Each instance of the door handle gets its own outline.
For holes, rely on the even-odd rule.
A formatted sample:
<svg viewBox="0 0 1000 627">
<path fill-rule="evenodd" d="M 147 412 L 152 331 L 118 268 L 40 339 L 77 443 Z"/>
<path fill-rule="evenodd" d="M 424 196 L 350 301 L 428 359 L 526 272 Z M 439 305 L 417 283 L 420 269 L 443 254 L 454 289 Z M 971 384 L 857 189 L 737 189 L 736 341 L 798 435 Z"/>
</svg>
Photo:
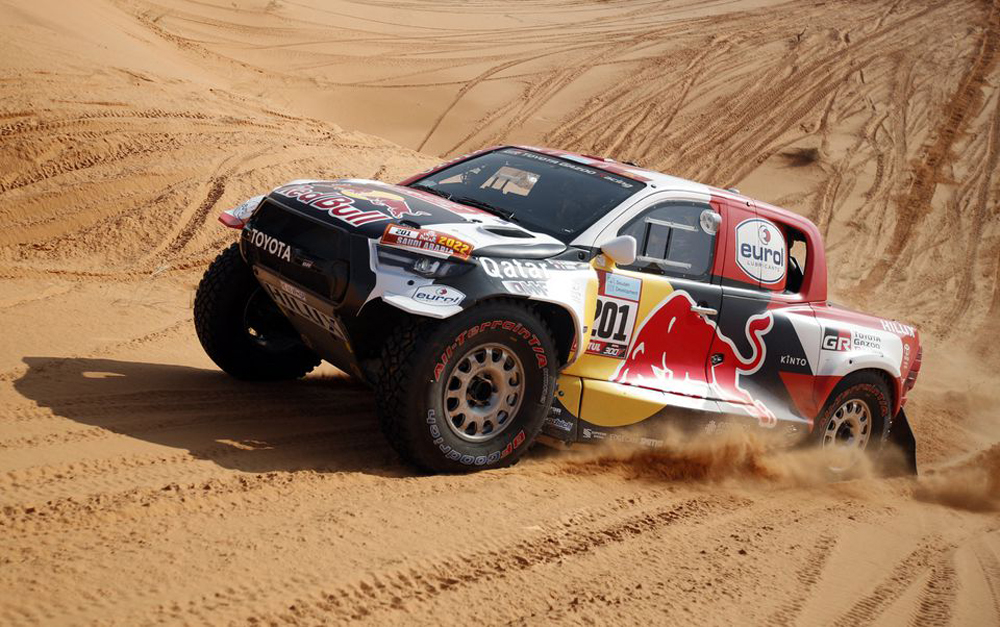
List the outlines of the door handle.
<svg viewBox="0 0 1000 627">
<path fill-rule="evenodd" d="M 695 313 L 707 316 L 716 316 L 718 313 L 717 309 L 704 306 L 699 305 L 691 307 L 691 311 Z"/>
</svg>

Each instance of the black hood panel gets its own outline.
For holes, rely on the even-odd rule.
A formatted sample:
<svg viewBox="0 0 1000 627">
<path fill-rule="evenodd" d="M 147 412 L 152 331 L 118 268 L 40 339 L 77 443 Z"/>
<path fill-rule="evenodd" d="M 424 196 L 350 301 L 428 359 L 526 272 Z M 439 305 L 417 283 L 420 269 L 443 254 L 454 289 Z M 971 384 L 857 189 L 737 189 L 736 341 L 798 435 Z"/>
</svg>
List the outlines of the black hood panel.
<svg viewBox="0 0 1000 627">
<path fill-rule="evenodd" d="M 478 209 L 455 203 L 434 195 L 404 187 L 368 181 L 341 180 L 337 181 L 316 181 L 293 183 L 276 188 L 267 196 L 271 200 L 311 218 L 351 232 L 360 233 L 372 238 L 380 237 L 389 223 L 403 223 L 419 227 L 475 221 L 496 224 L 505 222 L 498 217 Z"/>
</svg>

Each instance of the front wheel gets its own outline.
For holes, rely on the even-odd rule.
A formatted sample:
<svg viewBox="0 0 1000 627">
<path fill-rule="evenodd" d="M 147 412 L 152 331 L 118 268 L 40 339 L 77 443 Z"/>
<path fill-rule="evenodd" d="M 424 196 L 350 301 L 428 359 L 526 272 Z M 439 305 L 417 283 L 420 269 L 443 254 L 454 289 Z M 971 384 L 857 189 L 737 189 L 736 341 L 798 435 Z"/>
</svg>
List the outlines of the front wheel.
<svg viewBox="0 0 1000 627">
<path fill-rule="evenodd" d="M 378 409 L 382 428 L 391 445 L 407 460 L 425 470 L 436 472 L 459 472 L 507 466 L 515 462 L 537 437 L 552 403 L 558 355 L 550 331 L 531 309 L 515 301 L 500 301 L 479 306 L 441 323 L 416 320 L 396 330 L 384 344 L 378 387 Z"/>
<path fill-rule="evenodd" d="M 860 372 L 846 377 L 836 388 L 814 423 L 812 438 L 814 444 L 829 453 L 830 464 L 829 470 L 836 475 L 842 475 L 856 468 L 861 455 L 872 456 L 880 451 L 883 427 L 888 419 L 891 411 L 891 397 L 884 378 L 873 372 Z"/>
<path fill-rule="evenodd" d="M 295 330 L 260 285 L 241 255 L 238 244 L 233 244 L 219 255 L 208 268 L 197 289 L 194 305 L 194 319 L 197 335 L 208 356 L 223 370 L 235 378 L 247 380 L 282 380 L 299 378 L 313 370 L 321 361 L 318 355 L 304 345 Z"/>
</svg>

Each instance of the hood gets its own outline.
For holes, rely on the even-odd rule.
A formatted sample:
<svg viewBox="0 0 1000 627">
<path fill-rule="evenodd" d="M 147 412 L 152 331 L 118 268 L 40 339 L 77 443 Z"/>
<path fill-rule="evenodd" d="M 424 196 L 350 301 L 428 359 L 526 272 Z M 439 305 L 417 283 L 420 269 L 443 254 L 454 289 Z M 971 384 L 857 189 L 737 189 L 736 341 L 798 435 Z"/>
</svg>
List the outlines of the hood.
<svg viewBox="0 0 1000 627">
<path fill-rule="evenodd" d="M 467 244 L 471 254 L 504 257 L 543 258 L 561 253 L 567 247 L 549 235 L 531 232 L 511 222 L 483 210 L 453 202 L 432 194 L 402 186 L 361 179 L 340 179 L 331 181 L 308 180 L 292 182 L 274 189 L 268 196 L 271 201 L 339 228 L 375 239 L 383 239 L 389 225 L 398 225 L 428 234 L 446 235 L 460 240 L 459 244 Z"/>
</svg>

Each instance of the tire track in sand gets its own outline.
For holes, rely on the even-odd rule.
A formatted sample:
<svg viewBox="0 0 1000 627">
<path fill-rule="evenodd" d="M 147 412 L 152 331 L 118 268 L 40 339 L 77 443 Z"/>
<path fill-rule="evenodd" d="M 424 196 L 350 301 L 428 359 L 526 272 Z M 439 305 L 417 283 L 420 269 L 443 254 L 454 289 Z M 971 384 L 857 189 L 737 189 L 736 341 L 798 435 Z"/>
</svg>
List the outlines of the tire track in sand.
<svg viewBox="0 0 1000 627">
<path fill-rule="evenodd" d="M 331 459 L 322 469 L 338 469 L 337 459 L 348 453 L 360 453 L 384 448 L 375 430 L 360 430 L 354 425 L 340 427 L 332 423 L 329 427 L 296 432 L 292 434 L 251 441 L 225 441 L 170 455 L 136 455 L 84 460 L 64 464 L 37 466 L 0 475 L 0 508 L 10 507 L 24 510 L 69 493 L 75 498 L 123 494 L 139 486 L 155 486 L 158 490 L 167 485 L 207 481 L 218 476 L 219 467 L 267 470 L 297 464 L 310 468 L 317 452 Z M 208 466 L 198 462 L 211 462 Z"/>
<path fill-rule="evenodd" d="M 1000 559 L 992 548 L 984 542 L 980 542 L 976 555 L 977 560 L 984 575 L 992 599 L 995 615 L 1000 619 Z"/>
<path fill-rule="evenodd" d="M 888 576 L 875 586 L 870 593 L 858 601 L 847 611 L 831 623 L 835 627 L 851 627 L 861 624 L 874 624 L 878 618 L 890 605 L 901 597 L 909 587 L 926 569 L 928 564 L 938 555 L 952 547 L 944 546 L 940 538 L 926 538 L 919 547 L 897 562 Z"/>
<path fill-rule="evenodd" d="M 829 535 L 825 535 L 819 538 L 807 556 L 805 564 L 796 572 L 796 578 L 800 586 L 794 590 L 790 599 L 771 615 L 766 623 L 770 625 L 792 625 L 801 611 L 811 592 L 818 583 L 832 551 L 837 546 L 837 537 Z"/>
<path fill-rule="evenodd" d="M 321 580 L 316 581 L 319 591 L 303 596 L 299 585 L 285 583 L 284 607 L 292 607 L 297 621 L 312 623 L 337 622 L 369 618 L 378 612 L 405 611 L 407 603 L 428 601 L 461 587 L 485 581 L 508 579 L 538 566 L 594 552 L 604 547 L 640 538 L 665 528 L 686 523 L 696 524 L 704 518 L 728 511 L 739 511 L 745 504 L 744 499 L 711 495 L 684 500 L 639 511 L 632 511 L 641 504 L 634 499 L 620 498 L 611 506 L 593 510 L 582 516 L 565 520 L 555 529 L 534 537 L 507 543 L 481 551 L 420 563 L 418 567 L 401 568 L 393 572 L 373 574 L 351 584 L 324 590 Z M 234 605 L 256 598 L 266 598 L 267 594 L 251 588 L 235 590 L 231 599 L 215 599 L 215 603 L 229 601 Z M 257 624 L 274 622 L 277 618 L 269 613 L 242 616 L 239 622 Z"/>
<path fill-rule="evenodd" d="M 954 609 L 957 595 L 956 573 L 951 561 L 951 555 L 945 555 L 931 567 L 928 579 L 920 593 L 917 614 L 910 624 L 914 627 L 938 627 L 949 623 Z"/>
<path fill-rule="evenodd" d="M 977 49 L 967 69 L 958 82 L 958 87 L 941 111 L 938 127 L 930 133 L 928 142 L 921 149 L 921 155 L 914 166 L 909 187 L 898 204 L 897 221 L 887 248 L 861 283 L 859 288 L 864 291 L 873 290 L 887 278 L 907 244 L 911 241 L 911 235 L 930 211 L 932 200 L 944 167 L 956 157 L 951 150 L 957 138 L 967 127 L 982 103 L 984 87 L 996 63 L 1000 49 L 1000 0 L 994 0 L 984 22 L 985 27 L 977 43 Z"/>
<path fill-rule="evenodd" d="M 985 155 L 964 183 L 963 187 L 967 187 L 971 198 L 965 206 L 971 205 L 972 213 L 969 219 L 969 225 L 979 225 L 989 220 L 989 204 L 990 192 L 1000 168 L 1000 97 L 994 96 L 996 103 L 989 124 L 988 131 L 980 136 L 985 143 Z M 964 317 L 977 298 L 977 289 L 982 289 L 976 274 L 976 265 L 972 263 L 962 264 L 962 271 L 955 291 L 956 299 L 949 310 L 941 319 L 946 320 L 955 320 Z M 976 259 L 982 242 L 981 232 L 977 229 L 972 229 L 967 235 L 965 255 L 970 259 Z M 948 325 L 946 332 L 954 332 L 955 327 Z"/>
</svg>

